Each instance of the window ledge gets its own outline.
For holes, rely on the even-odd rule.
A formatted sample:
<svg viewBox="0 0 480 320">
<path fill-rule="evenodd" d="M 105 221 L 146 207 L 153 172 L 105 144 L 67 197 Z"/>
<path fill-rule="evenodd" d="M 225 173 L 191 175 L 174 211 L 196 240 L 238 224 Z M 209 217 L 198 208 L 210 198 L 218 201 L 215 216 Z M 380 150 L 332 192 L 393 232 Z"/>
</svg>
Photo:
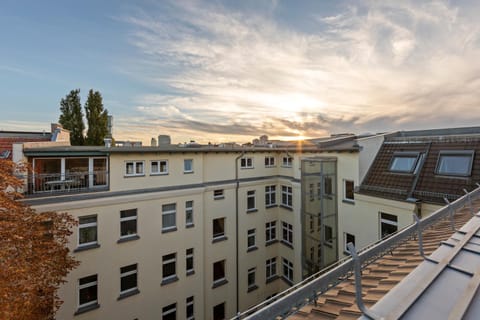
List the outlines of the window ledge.
<svg viewBox="0 0 480 320">
<path fill-rule="evenodd" d="M 294 248 L 292 244 L 284 240 L 281 240 L 281 243 L 286 246 L 292 249 Z"/>
<path fill-rule="evenodd" d="M 354 205 L 355 205 L 355 200 L 349 199 L 343 199 L 342 202 L 347 204 Z"/>
<path fill-rule="evenodd" d="M 132 241 L 140 239 L 140 236 L 138 235 L 130 235 L 132 236 L 127 236 L 119 239 L 118 241 L 117 239 L 117 243 L 120 243 Z"/>
<path fill-rule="evenodd" d="M 193 270 L 187 270 L 186 275 L 188 276 L 196 274 L 195 273 L 195 271 Z"/>
<path fill-rule="evenodd" d="M 219 287 L 228 283 L 228 280 L 224 278 L 222 279 L 220 279 L 216 281 L 215 280 L 212 286 L 212 289 Z"/>
<path fill-rule="evenodd" d="M 162 286 L 175 282 L 179 280 L 179 279 L 176 275 L 171 277 L 170 277 L 162 280 L 161 285 Z"/>
<path fill-rule="evenodd" d="M 278 205 L 276 204 L 269 204 L 271 205 L 266 205 L 265 207 L 266 209 L 278 207 Z"/>
<path fill-rule="evenodd" d="M 251 252 L 259 249 L 258 248 L 257 246 L 254 246 L 247 248 L 247 252 Z"/>
<path fill-rule="evenodd" d="M 150 176 L 162 176 L 169 175 L 169 173 L 167 172 L 163 173 L 151 173 Z"/>
<path fill-rule="evenodd" d="M 254 169 L 254 167 L 240 167 L 240 169 L 243 169 L 241 170 L 246 169 Z"/>
<path fill-rule="evenodd" d="M 192 222 L 191 224 L 186 224 L 186 228 L 193 228 L 195 226 Z"/>
<path fill-rule="evenodd" d="M 267 241 L 265 245 L 266 246 L 268 246 L 278 243 L 279 240 L 277 239 L 274 239 Z"/>
<path fill-rule="evenodd" d="M 212 243 L 215 243 L 227 240 L 228 238 L 224 235 L 222 236 L 218 236 L 220 237 L 213 238 Z"/>
<path fill-rule="evenodd" d="M 215 195 L 213 199 L 216 200 L 220 200 L 225 199 L 225 196 L 216 196 L 215 198 Z"/>
<path fill-rule="evenodd" d="M 185 171 L 182 173 L 187 174 L 192 174 L 195 172 L 193 171 Z"/>
<path fill-rule="evenodd" d="M 278 275 L 273 275 L 275 276 L 272 276 L 266 279 L 266 284 L 270 283 L 280 278 L 279 277 Z"/>
<path fill-rule="evenodd" d="M 82 307 L 79 307 L 75 313 L 74 312 L 74 316 L 82 314 L 99 308 L 101 306 L 97 303 L 94 304 Z"/>
<path fill-rule="evenodd" d="M 251 213 L 256 212 L 259 210 L 255 208 L 251 208 L 253 209 L 248 209 L 247 208 L 246 213 Z"/>
<path fill-rule="evenodd" d="M 162 234 L 165 233 L 167 233 L 177 231 L 177 227 L 172 227 L 174 228 L 162 229 Z"/>
<path fill-rule="evenodd" d="M 83 246 L 80 246 L 73 250 L 74 253 L 88 250 L 98 248 L 100 247 L 100 244 L 96 243 L 87 245 Z"/>
<path fill-rule="evenodd" d="M 247 293 L 251 292 L 258 289 L 259 287 L 256 285 L 251 285 L 253 286 L 249 286 L 247 290 Z"/>
<path fill-rule="evenodd" d="M 140 293 L 141 292 L 137 289 L 139 288 L 135 288 L 134 290 L 123 293 L 120 293 L 119 298 L 118 296 L 117 301 L 120 300 L 124 299 L 126 298 Z"/>
<path fill-rule="evenodd" d="M 141 177 L 145 177 L 145 174 L 139 174 L 137 175 L 124 175 L 124 178 L 132 178 Z"/>
<path fill-rule="evenodd" d="M 293 211 L 293 207 L 282 204 L 279 206 L 290 211 Z"/>
<path fill-rule="evenodd" d="M 286 283 L 291 286 L 294 284 L 293 281 L 292 282 L 289 278 L 288 280 L 285 276 L 282 276 L 281 279 Z"/>
</svg>

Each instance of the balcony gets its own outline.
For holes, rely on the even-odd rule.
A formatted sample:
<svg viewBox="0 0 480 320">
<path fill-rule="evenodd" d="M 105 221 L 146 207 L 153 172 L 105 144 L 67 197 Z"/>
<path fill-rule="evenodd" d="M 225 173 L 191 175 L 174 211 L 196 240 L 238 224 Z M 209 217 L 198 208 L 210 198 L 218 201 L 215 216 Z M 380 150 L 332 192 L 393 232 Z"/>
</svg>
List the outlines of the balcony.
<svg viewBox="0 0 480 320">
<path fill-rule="evenodd" d="M 108 190 L 108 171 L 104 170 L 90 172 L 86 171 L 82 172 L 76 172 L 63 174 L 57 173 L 30 174 L 26 179 L 27 185 L 25 192 L 26 195 L 32 195 L 45 196 L 53 194 L 59 194 L 85 192 Z"/>
</svg>

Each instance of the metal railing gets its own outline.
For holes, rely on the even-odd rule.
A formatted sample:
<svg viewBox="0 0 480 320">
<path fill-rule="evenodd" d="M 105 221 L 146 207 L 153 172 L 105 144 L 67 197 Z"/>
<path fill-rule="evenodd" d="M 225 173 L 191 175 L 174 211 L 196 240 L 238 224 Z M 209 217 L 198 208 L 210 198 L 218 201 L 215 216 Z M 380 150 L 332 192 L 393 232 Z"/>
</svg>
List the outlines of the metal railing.
<svg viewBox="0 0 480 320">
<path fill-rule="evenodd" d="M 79 172 L 63 174 L 35 174 L 28 175 L 25 179 L 27 186 L 24 193 L 28 195 L 36 194 L 67 193 L 96 189 L 108 186 L 108 171 L 100 170 L 101 171 L 85 172 Z"/>
<path fill-rule="evenodd" d="M 274 319 L 278 317 L 284 318 L 296 312 L 303 306 L 310 303 L 316 303 L 317 297 L 344 280 L 351 275 L 354 269 L 354 262 L 352 257 L 347 257 L 335 264 L 309 277 L 292 287 L 265 301 L 243 312 L 236 315 L 233 319 Z M 417 222 L 402 229 L 387 238 L 382 239 L 359 251 L 356 258 L 360 264 L 362 269 L 371 263 L 402 244 L 408 240 L 418 235 L 419 230 L 425 230 L 440 220 L 450 216 L 453 219 L 454 212 L 467 205 L 472 209 L 472 199 L 480 197 L 480 184 L 479 187 L 434 212 L 429 216 L 422 219 Z"/>
</svg>

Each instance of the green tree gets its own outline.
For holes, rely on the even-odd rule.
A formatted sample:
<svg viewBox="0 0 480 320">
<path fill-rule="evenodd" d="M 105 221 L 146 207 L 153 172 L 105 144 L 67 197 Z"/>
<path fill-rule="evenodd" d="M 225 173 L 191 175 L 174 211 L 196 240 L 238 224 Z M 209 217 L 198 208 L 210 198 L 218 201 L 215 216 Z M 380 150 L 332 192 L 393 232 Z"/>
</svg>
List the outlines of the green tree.
<svg viewBox="0 0 480 320">
<path fill-rule="evenodd" d="M 108 134 L 108 110 L 104 108 L 100 92 L 96 91 L 95 92 L 91 89 L 88 96 L 87 100 L 85 104 L 85 110 L 88 128 L 86 138 L 86 145 L 104 145 L 104 139 Z"/>
<path fill-rule="evenodd" d="M 83 116 L 79 94 L 81 89 L 76 89 L 67 94 L 65 98 L 61 99 L 60 104 L 60 108 L 61 114 L 59 118 L 59 123 L 66 129 L 70 131 L 70 141 L 72 145 L 84 145 L 84 137 L 83 133 L 85 129 L 85 125 L 83 121 Z"/>
</svg>

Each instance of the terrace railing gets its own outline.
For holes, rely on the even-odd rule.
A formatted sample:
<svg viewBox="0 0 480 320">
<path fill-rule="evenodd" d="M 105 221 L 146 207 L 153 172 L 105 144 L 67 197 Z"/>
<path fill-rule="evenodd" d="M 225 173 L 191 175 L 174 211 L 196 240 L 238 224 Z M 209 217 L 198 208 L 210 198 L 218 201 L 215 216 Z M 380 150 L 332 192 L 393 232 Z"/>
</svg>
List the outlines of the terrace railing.
<svg viewBox="0 0 480 320">
<path fill-rule="evenodd" d="M 65 193 L 102 189 L 108 186 L 108 171 L 102 171 L 84 172 L 79 172 L 63 174 L 31 174 L 26 179 L 27 187 L 25 193 L 29 195 L 33 194 L 40 195 L 42 194 Z"/>
</svg>

